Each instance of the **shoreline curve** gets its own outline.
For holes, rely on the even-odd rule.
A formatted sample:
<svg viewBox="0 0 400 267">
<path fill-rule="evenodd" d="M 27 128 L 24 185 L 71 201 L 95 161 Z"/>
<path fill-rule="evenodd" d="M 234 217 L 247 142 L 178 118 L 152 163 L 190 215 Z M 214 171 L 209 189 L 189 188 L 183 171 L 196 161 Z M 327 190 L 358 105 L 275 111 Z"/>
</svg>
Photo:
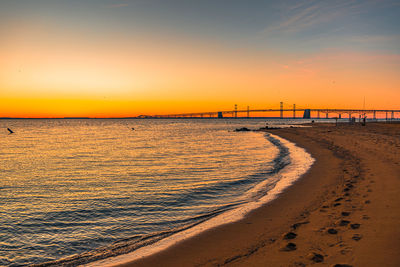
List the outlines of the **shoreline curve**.
<svg viewBox="0 0 400 267">
<path fill-rule="evenodd" d="M 328 124 L 318 124 L 308 128 L 275 129 L 270 132 L 292 141 L 304 148 L 317 159 L 312 168 L 300 179 L 272 201 L 252 211 L 242 220 L 213 228 L 158 253 L 138 260 L 118 265 L 124 267 L 141 266 L 304 266 L 321 262 L 325 265 L 332 266 L 343 264 L 347 266 L 400 266 L 400 256 L 398 252 L 400 245 L 400 229 L 398 225 L 400 221 L 400 200 L 398 196 L 400 192 L 400 166 L 399 162 L 400 154 L 400 123 L 368 123 L 365 127 L 358 124 Z"/>
<path fill-rule="evenodd" d="M 306 150 L 287 140 L 271 133 L 265 133 L 268 135 L 267 139 L 276 141 L 289 150 L 289 156 L 292 162 L 270 178 L 275 180 L 272 189 L 268 191 L 265 195 L 256 200 L 240 206 L 216 216 L 187 229 L 160 240 L 153 244 L 139 248 L 132 252 L 80 265 L 88 267 L 95 266 L 122 266 L 129 264 L 147 257 L 151 257 L 170 248 L 195 237 L 214 228 L 222 227 L 225 225 L 234 223 L 244 219 L 250 213 L 271 201 L 275 200 L 281 194 L 289 187 L 304 175 L 311 167 L 315 160 Z M 272 182 L 267 179 L 255 187 L 261 188 Z"/>
</svg>

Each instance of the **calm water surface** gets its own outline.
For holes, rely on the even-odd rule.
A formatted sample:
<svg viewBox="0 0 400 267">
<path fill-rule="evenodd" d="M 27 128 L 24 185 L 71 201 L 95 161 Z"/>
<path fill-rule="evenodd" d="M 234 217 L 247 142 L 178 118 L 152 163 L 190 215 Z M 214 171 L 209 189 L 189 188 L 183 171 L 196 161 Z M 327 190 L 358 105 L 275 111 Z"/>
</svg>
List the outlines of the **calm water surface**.
<svg viewBox="0 0 400 267">
<path fill-rule="evenodd" d="M 0 215 L 0 265 L 22 265 L 45 262 L 88 251 L 128 237 L 138 236 L 174 228 L 198 221 L 201 215 L 208 216 L 247 201 L 245 193 L 260 182 L 268 178 L 268 174 L 274 171 L 279 149 L 261 133 L 249 132 L 232 132 L 234 128 L 243 126 L 255 128 L 266 125 L 264 120 L 0 120 Z M 15 134 L 7 134 L 7 126 L 14 130 Z"/>
</svg>

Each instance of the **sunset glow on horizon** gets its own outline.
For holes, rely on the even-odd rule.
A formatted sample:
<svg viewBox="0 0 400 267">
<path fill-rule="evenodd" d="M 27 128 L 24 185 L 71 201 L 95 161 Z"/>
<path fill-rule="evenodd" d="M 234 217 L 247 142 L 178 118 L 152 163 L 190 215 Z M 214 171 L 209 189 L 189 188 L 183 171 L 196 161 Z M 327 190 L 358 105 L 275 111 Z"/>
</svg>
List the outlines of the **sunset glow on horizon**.
<svg viewBox="0 0 400 267">
<path fill-rule="evenodd" d="M 2 37 L 0 44 L 0 117 L 129 117 L 143 115 L 232 110 L 235 103 L 240 108 L 278 108 L 280 100 L 289 106 L 295 105 L 300 108 L 362 108 L 365 100 L 366 109 L 400 109 L 400 4 L 395 1 L 332 1 L 325 3 L 314 1 L 253 1 L 249 3 L 242 1 L 134 1 L 125 0 L 73 1 L 17 1 L 5 0 L 0 3 L 0 33 Z"/>
</svg>

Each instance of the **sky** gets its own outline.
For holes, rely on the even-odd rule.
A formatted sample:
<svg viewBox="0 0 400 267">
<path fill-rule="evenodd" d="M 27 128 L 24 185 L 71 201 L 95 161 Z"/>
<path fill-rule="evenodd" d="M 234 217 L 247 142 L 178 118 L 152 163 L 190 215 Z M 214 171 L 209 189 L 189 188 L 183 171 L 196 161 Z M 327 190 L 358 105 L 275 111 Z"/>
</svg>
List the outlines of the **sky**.
<svg viewBox="0 0 400 267">
<path fill-rule="evenodd" d="M 266 1 L 205 0 L 199 1 L 177 0 L 0 0 L 0 117 L 126 117 L 143 115 L 232 110 L 236 103 L 239 109 L 252 108 L 278 108 L 281 100 L 288 109 L 294 104 L 300 108 L 364 108 L 377 109 L 400 109 L 400 1 Z"/>
</svg>

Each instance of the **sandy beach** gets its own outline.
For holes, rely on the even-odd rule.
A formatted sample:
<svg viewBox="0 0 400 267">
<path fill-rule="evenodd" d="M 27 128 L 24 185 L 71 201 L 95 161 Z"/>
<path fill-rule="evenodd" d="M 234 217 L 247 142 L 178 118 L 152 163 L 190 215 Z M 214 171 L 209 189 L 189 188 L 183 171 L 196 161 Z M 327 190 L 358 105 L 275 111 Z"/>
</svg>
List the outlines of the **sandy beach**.
<svg viewBox="0 0 400 267">
<path fill-rule="evenodd" d="M 121 266 L 306 266 L 314 264 L 333 266 L 400 266 L 400 229 L 398 225 L 400 221 L 400 124 L 392 123 L 369 123 L 365 126 L 342 124 L 316 124 L 309 128 L 292 128 L 269 130 L 273 133 L 289 140 L 306 149 L 316 160 L 313 166 L 304 176 L 272 202 L 252 212 L 243 220 L 209 230 L 193 238 L 181 242 L 159 253 Z"/>
</svg>

